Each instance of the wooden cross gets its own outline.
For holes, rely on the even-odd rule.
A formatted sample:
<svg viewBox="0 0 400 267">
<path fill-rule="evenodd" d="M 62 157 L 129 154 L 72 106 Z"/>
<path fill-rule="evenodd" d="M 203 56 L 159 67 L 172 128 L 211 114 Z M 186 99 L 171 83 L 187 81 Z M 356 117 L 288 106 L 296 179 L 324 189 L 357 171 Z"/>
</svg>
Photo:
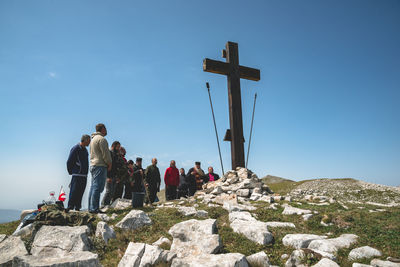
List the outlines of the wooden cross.
<svg viewBox="0 0 400 267">
<path fill-rule="evenodd" d="M 239 65 L 238 44 L 233 42 L 226 42 L 226 50 L 223 50 L 223 57 L 226 58 L 226 62 L 224 62 L 213 60 L 207 58 L 203 60 L 203 71 L 226 75 L 227 77 L 228 87 L 229 107 L 231 152 L 232 168 L 234 170 L 238 167 L 245 167 L 244 142 L 242 112 L 241 101 L 240 78 L 256 81 L 260 81 L 260 70 Z"/>
</svg>

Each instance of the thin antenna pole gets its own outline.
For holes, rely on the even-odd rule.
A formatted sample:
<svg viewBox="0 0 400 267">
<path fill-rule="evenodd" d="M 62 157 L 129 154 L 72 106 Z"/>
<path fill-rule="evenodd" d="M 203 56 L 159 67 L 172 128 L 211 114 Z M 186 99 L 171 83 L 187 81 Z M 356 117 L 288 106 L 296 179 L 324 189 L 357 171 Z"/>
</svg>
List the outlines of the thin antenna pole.
<svg viewBox="0 0 400 267">
<path fill-rule="evenodd" d="M 250 150 L 251 141 L 253 126 L 255 110 L 256 103 L 257 93 L 255 93 L 254 100 L 253 109 L 251 125 L 249 140 L 247 155 L 246 164 L 246 169 L 248 165 L 249 154 Z"/>
<path fill-rule="evenodd" d="M 214 112 L 212 102 L 210 91 L 210 87 L 208 82 L 206 82 L 206 86 L 208 90 L 209 99 L 212 113 L 214 125 L 216 136 L 216 137 L 218 148 L 220 160 L 222 171 L 222 175 L 224 175 L 224 171 L 222 159 L 220 147 L 218 135 L 217 129 L 216 125 Z"/>
</svg>

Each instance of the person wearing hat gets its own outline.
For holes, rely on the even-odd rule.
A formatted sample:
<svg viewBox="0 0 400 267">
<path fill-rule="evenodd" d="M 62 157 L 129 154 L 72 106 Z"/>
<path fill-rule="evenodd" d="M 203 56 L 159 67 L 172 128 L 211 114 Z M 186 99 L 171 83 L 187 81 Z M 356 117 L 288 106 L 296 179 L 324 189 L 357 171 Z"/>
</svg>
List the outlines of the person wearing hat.
<svg viewBox="0 0 400 267">
<path fill-rule="evenodd" d="M 143 192 L 144 190 L 144 171 L 142 167 L 142 158 L 138 157 L 137 156 L 135 165 L 133 167 L 133 172 L 131 185 L 131 189 L 130 200 L 132 197 L 132 192 Z"/>
<path fill-rule="evenodd" d="M 205 178 L 205 174 L 203 170 L 201 168 L 201 162 L 195 162 L 195 166 L 188 170 L 187 177 L 189 185 L 189 196 L 193 196 L 197 190 L 202 190 L 203 180 Z"/>
<path fill-rule="evenodd" d="M 147 196 L 146 202 L 147 204 L 151 204 L 155 201 L 157 194 L 160 190 L 161 179 L 160 172 L 157 166 L 157 160 L 158 159 L 154 158 L 152 160 L 152 164 L 147 167 L 145 171 L 145 184 L 147 192 L 148 198 Z"/>
<path fill-rule="evenodd" d="M 124 194 L 123 198 L 126 199 L 132 199 L 132 187 L 131 183 L 133 180 L 133 175 L 135 163 L 134 164 L 133 160 L 130 160 L 127 162 L 128 166 L 128 170 L 129 178 L 125 181 L 124 188 Z"/>
</svg>

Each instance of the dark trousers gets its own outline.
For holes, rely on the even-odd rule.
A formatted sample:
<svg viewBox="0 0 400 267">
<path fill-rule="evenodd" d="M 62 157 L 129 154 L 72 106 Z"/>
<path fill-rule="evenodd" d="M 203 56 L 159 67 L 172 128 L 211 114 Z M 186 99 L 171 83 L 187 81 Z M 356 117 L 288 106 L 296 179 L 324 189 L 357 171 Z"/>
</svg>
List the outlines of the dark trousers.
<svg viewBox="0 0 400 267">
<path fill-rule="evenodd" d="M 114 185 L 114 191 L 112 197 L 112 201 L 116 200 L 118 198 L 122 198 L 123 193 L 124 189 L 124 183 L 122 182 L 115 182 Z"/>
<path fill-rule="evenodd" d="M 177 195 L 177 186 L 167 185 L 166 186 L 165 192 L 166 200 L 172 200 L 176 199 Z"/>
<path fill-rule="evenodd" d="M 130 182 L 126 182 L 125 185 L 125 190 L 123 198 L 128 199 L 132 199 L 132 187 Z"/>
<path fill-rule="evenodd" d="M 148 204 L 154 203 L 154 202 L 156 198 L 158 189 L 157 186 L 155 186 L 149 185 L 146 189 L 147 193 L 146 202 Z"/>
<path fill-rule="evenodd" d="M 68 205 L 68 209 L 72 209 L 79 210 L 81 209 L 81 203 L 84 192 L 86 187 L 87 181 L 87 177 L 75 176 L 73 175 L 71 180 L 69 198 Z"/>
</svg>

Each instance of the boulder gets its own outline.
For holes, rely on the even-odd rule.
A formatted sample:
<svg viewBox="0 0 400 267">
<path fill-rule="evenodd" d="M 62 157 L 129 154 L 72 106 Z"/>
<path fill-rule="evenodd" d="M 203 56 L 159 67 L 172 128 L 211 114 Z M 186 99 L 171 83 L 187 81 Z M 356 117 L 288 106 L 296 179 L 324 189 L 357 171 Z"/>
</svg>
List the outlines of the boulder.
<svg viewBox="0 0 400 267">
<path fill-rule="evenodd" d="M 179 207 L 178 210 L 182 215 L 187 216 L 191 216 L 196 215 L 197 212 L 195 208 L 193 207 Z"/>
<path fill-rule="evenodd" d="M 93 267 L 101 267 L 98 257 L 98 255 L 87 251 L 83 251 L 81 252 L 75 252 L 69 253 L 62 257 L 45 257 L 28 255 L 26 256 L 20 256 L 14 257 L 13 261 L 12 266 L 35 267 L 74 267 L 78 266 Z"/>
<path fill-rule="evenodd" d="M 370 263 L 373 267 L 400 267 L 400 263 L 397 263 L 389 261 L 385 261 L 377 259 L 373 259 Z"/>
<path fill-rule="evenodd" d="M 171 267 L 229 267 L 247 267 L 249 266 L 246 259 L 244 255 L 237 253 L 227 253 L 229 254 L 206 255 L 206 254 L 191 256 L 184 258 L 175 258 L 172 262 Z"/>
<path fill-rule="evenodd" d="M 27 225 L 17 231 L 16 231 L 11 235 L 13 236 L 17 236 L 24 237 L 32 234 L 33 230 L 33 223 L 31 223 Z"/>
<path fill-rule="evenodd" d="M 236 194 L 228 194 L 222 193 L 224 194 L 219 195 L 212 200 L 214 202 L 218 204 L 223 205 L 226 203 L 233 204 L 237 204 L 237 198 Z"/>
<path fill-rule="evenodd" d="M 319 262 L 314 265 L 311 266 L 313 267 L 340 267 L 337 263 L 327 258 L 322 258 Z"/>
<path fill-rule="evenodd" d="M 306 255 L 303 250 L 299 249 L 293 251 L 288 259 L 285 264 L 285 267 L 304 267 L 306 266 L 301 263 L 305 260 Z"/>
<path fill-rule="evenodd" d="M 127 229 L 134 230 L 142 227 L 147 225 L 151 225 L 153 223 L 152 222 L 148 215 L 144 212 L 140 210 L 131 210 L 120 222 L 116 224 L 116 228 L 117 227 L 124 229 Z"/>
<path fill-rule="evenodd" d="M 328 237 L 326 236 L 322 236 L 311 234 L 286 234 L 282 240 L 282 241 L 285 246 L 289 246 L 298 249 L 303 248 L 307 248 L 312 241 L 325 239 Z"/>
<path fill-rule="evenodd" d="M 247 197 L 245 198 L 249 197 L 250 193 L 250 190 L 248 189 L 240 189 L 236 191 L 237 196 L 243 197 Z"/>
<path fill-rule="evenodd" d="M 129 208 L 133 207 L 132 206 L 132 200 L 121 198 L 117 198 L 109 207 L 117 210 L 121 210 Z"/>
<path fill-rule="evenodd" d="M 257 253 L 246 257 L 246 259 L 250 265 L 251 266 L 265 267 L 269 267 L 271 265 L 269 259 L 267 255 L 264 251 Z"/>
<path fill-rule="evenodd" d="M 258 209 L 255 207 L 250 205 L 240 204 L 233 204 L 226 202 L 223 204 L 223 208 L 230 212 L 237 211 L 252 211 Z"/>
<path fill-rule="evenodd" d="M 99 222 L 97 225 L 96 231 L 95 235 L 102 238 L 107 245 L 109 239 L 114 239 L 116 238 L 116 234 L 112 227 L 110 227 L 104 222 Z"/>
<path fill-rule="evenodd" d="M 182 222 L 175 225 L 169 230 L 169 234 L 173 237 L 173 241 L 171 247 L 171 251 L 177 253 L 177 257 L 184 257 L 192 255 L 209 254 L 217 253 L 221 249 L 222 245 L 219 235 L 217 234 L 216 219 L 208 219 L 200 221 L 193 219 L 186 221 Z"/>
<path fill-rule="evenodd" d="M 250 200 L 255 201 L 256 201 L 262 197 L 262 194 L 261 194 L 254 192 L 253 192 L 250 197 Z"/>
<path fill-rule="evenodd" d="M 241 167 L 237 167 L 236 172 L 238 177 L 243 180 L 244 179 L 246 179 L 251 178 L 252 172 L 249 170 L 245 168 Z"/>
<path fill-rule="evenodd" d="M 248 212 L 244 211 L 240 212 L 239 211 L 235 211 L 230 213 L 229 214 L 229 221 L 232 222 L 237 219 L 239 220 L 248 221 L 256 221 L 256 219 Z"/>
<path fill-rule="evenodd" d="M 285 205 L 284 211 L 281 213 L 284 215 L 297 215 L 310 214 L 313 212 L 310 210 L 302 209 L 293 207 L 289 205 Z"/>
<path fill-rule="evenodd" d="M 151 245 L 156 246 L 160 246 L 164 244 L 165 244 L 169 246 L 171 245 L 171 241 L 167 238 L 165 237 L 161 237 Z"/>
<path fill-rule="evenodd" d="M 287 222 L 266 222 L 267 226 L 270 227 L 274 228 L 275 227 L 280 227 L 295 228 L 295 225 L 293 223 Z"/>
<path fill-rule="evenodd" d="M 264 195 L 265 196 L 260 197 L 257 201 L 261 201 L 269 203 L 273 203 L 274 202 L 274 198 L 273 197 Z"/>
<path fill-rule="evenodd" d="M 88 251 L 91 247 L 89 237 L 90 230 L 89 230 L 88 226 L 78 226 L 74 227 L 66 226 L 42 226 L 35 236 L 34 240 L 32 244 L 31 253 L 33 256 L 48 257 L 54 257 L 61 258 L 72 252 Z"/>
<path fill-rule="evenodd" d="M 208 212 L 204 210 L 197 210 L 196 216 L 201 218 L 205 218 L 208 217 Z"/>
<path fill-rule="evenodd" d="M 4 239 L 0 244 L 0 266 L 11 266 L 12 261 L 15 256 L 23 256 L 28 254 L 28 253 L 24 244 L 20 237 L 12 236 L 9 237 Z"/>
<path fill-rule="evenodd" d="M 372 265 L 362 264 L 358 263 L 354 263 L 353 262 L 352 267 L 374 267 Z"/>
<path fill-rule="evenodd" d="M 357 248 L 351 250 L 348 257 L 350 261 L 367 258 L 378 257 L 382 256 L 382 253 L 378 250 L 374 248 L 368 246 L 365 246 Z"/>
<path fill-rule="evenodd" d="M 336 238 L 320 240 L 314 240 L 309 244 L 308 248 L 322 251 L 333 254 L 337 252 L 340 249 L 345 248 L 349 248 L 353 243 L 357 242 L 358 236 L 353 234 L 342 234 L 342 235 Z"/>
<path fill-rule="evenodd" d="M 164 262 L 164 258 L 165 254 L 164 254 L 162 249 L 157 246 L 147 245 L 147 243 L 145 246 L 145 250 L 141 258 L 141 259 L 139 267 L 155 266 L 157 264 Z"/>
<path fill-rule="evenodd" d="M 126 250 L 124 255 L 118 265 L 118 267 L 137 267 L 140 265 L 141 257 L 143 256 L 145 249 L 146 244 L 142 243 L 138 243 L 130 242 Z"/>
<path fill-rule="evenodd" d="M 0 243 L 4 240 L 5 240 L 7 236 L 4 234 L 0 234 Z"/>
<path fill-rule="evenodd" d="M 242 234 L 248 238 L 250 240 L 259 244 L 264 245 L 273 243 L 274 239 L 272 234 L 268 230 L 267 225 L 265 222 L 257 221 L 257 220 L 249 222 L 249 221 L 237 219 L 232 222 L 231 223 L 230 225 L 234 232 Z"/>
</svg>

